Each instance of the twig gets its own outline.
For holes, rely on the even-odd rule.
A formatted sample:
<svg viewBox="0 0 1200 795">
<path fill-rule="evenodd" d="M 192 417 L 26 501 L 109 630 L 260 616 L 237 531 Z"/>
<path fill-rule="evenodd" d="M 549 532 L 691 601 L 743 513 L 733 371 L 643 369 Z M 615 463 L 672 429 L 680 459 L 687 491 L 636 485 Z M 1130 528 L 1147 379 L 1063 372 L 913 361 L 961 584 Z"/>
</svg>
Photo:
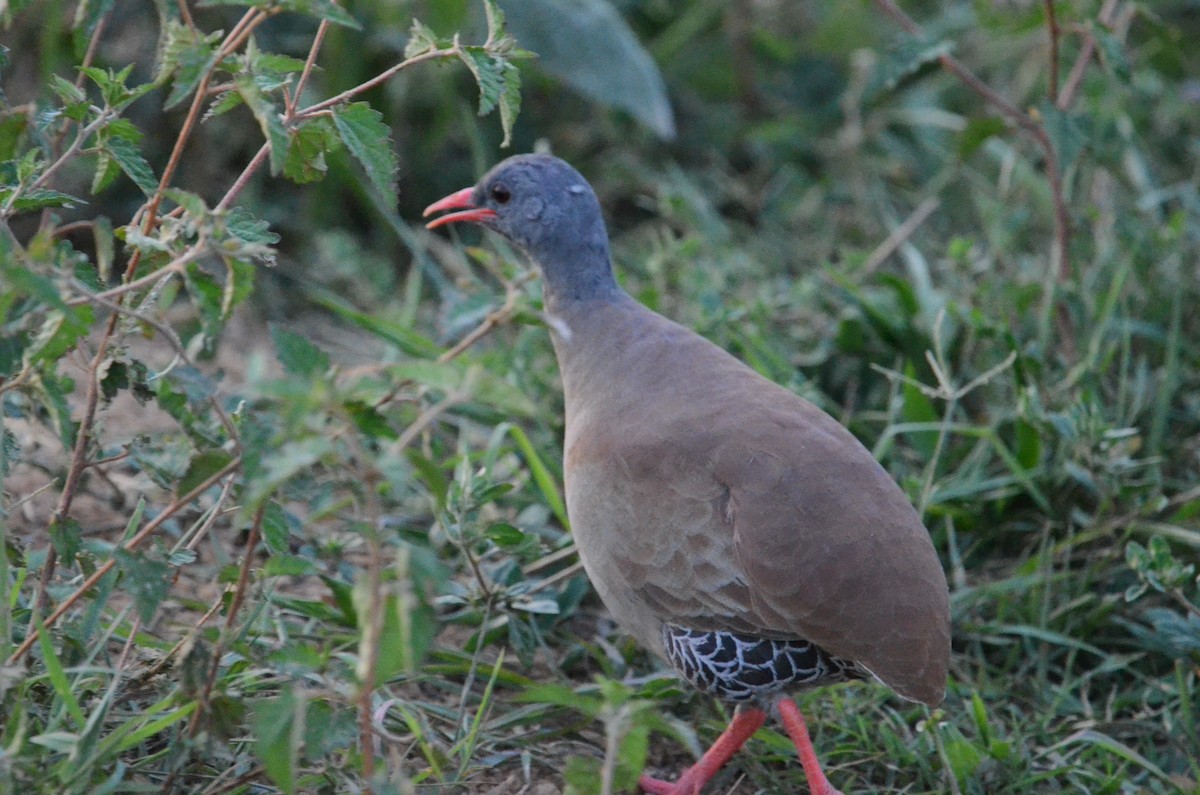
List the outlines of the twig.
<svg viewBox="0 0 1200 795">
<path fill-rule="evenodd" d="M 488 314 L 483 321 L 457 343 L 438 357 L 437 363 L 445 363 L 455 358 L 493 330 L 507 321 L 515 310 L 520 294 L 518 287 L 534 275 L 530 274 L 514 281 L 505 281 L 506 294 L 504 303 L 496 310 Z"/>
<path fill-rule="evenodd" d="M 125 551 L 133 550 L 170 518 L 201 495 L 211 486 L 240 467 L 242 458 L 237 456 L 218 471 L 210 476 L 185 495 L 175 500 L 169 505 L 140 531 L 119 547 Z M 114 556 L 101 565 L 69 596 L 44 620 L 43 626 L 48 629 L 56 623 L 81 597 L 89 591 L 115 566 L 116 560 Z M 7 660 L 7 665 L 13 665 L 27 653 L 37 641 L 39 632 L 35 629 L 28 633 L 25 639 Z"/>
<path fill-rule="evenodd" d="M 35 190 L 45 185 L 53 175 L 81 149 L 84 142 L 94 133 L 111 122 L 118 114 L 110 108 L 99 109 L 98 117 L 80 130 L 66 150 L 35 179 L 29 186 L 29 190 Z M 22 192 L 19 188 L 11 195 L 0 213 L 0 217 L 7 216 L 16 200 Z"/>
<path fill-rule="evenodd" d="M 1044 0 L 1044 5 L 1046 17 L 1049 42 L 1049 61 L 1048 98 L 1051 103 L 1057 103 L 1060 63 L 1060 55 L 1059 51 L 1060 29 L 1056 15 L 1055 0 Z"/>
<path fill-rule="evenodd" d="M 460 57 L 460 48 L 456 47 L 433 50 L 402 61 L 372 78 L 333 97 L 314 104 L 295 113 L 293 118 L 297 120 L 316 115 L 320 112 L 343 103 L 359 94 L 385 82 L 400 71 L 404 69 L 426 61 L 442 58 Z"/>
<path fill-rule="evenodd" d="M 942 54 L 938 59 L 945 69 L 999 110 L 1011 122 L 1031 136 L 1042 150 L 1045 161 L 1044 170 L 1051 189 L 1054 212 L 1055 240 L 1051 250 L 1051 266 L 1059 284 L 1067 281 L 1071 276 L 1070 249 L 1071 224 L 1060 172 L 1058 153 L 1043 125 L 1016 107 L 971 72 L 965 65 L 949 54 Z M 874 0 L 875 4 L 912 36 L 924 36 L 922 28 L 891 0 Z M 1060 336 L 1068 350 L 1073 349 L 1073 331 L 1065 306 L 1058 304 L 1057 320 Z M 1065 90 L 1060 100 L 1068 94 Z"/>
<path fill-rule="evenodd" d="M 286 111 L 289 116 L 294 114 L 296 105 L 299 100 L 309 78 L 330 23 L 324 18 L 319 25 L 315 35 L 313 43 L 310 48 L 303 70 L 296 84 L 294 92 L 286 106 Z"/>
<path fill-rule="evenodd" d="M 64 302 L 71 307 L 91 302 L 104 302 L 138 290 L 148 285 L 175 275 L 181 275 L 186 265 L 199 257 L 206 245 L 206 241 L 201 239 L 177 258 L 163 267 L 151 273 L 113 288 L 97 293 L 86 292 L 81 296 Z"/>
<path fill-rule="evenodd" d="M 158 211 L 166 191 L 182 158 L 183 151 L 194 130 L 199 118 L 216 63 L 220 61 L 219 57 L 214 60 L 214 65 L 204 72 L 197 85 L 191 105 L 156 189 L 146 206 L 141 229 L 142 233 L 148 235 L 157 222 Z M 242 45 L 256 26 L 260 24 L 272 13 L 258 9 L 251 9 L 243 16 L 226 37 L 219 50 L 221 56 L 234 52 Z M 141 249 L 137 249 L 131 257 L 123 278 L 127 282 L 135 276 L 141 257 Z"/>
<path fill-rule="evenodd" d="M 928 197 L 898 226 L 869 255 L 863 267 L 865 274 L 871 274 L 908 239 L 919 226 L 940 206 L 940 201 L 935 197 Z"/>
<path fill-rule="evenodd" d="M 98 371 L 106 356 L 113 323 L 111 318 L 108 326 L 109 332 L 102 336 L 89 366 L 83 414 L 79 425 L 70 463 L 58 501 L 45 532 L 46 537 L 50 537 L 52 528 L 67 519 L 82 475 L 86 467 L 88 447 L 91 439 L 100 390 Z M 47 588 L 55 573 L 57 561 L 57 548 L 52 544 L 47 551 L 47 556 L 43 565 L 31 609 L 30 621 L 27 633 L 30 638 L 37 635 L 37 624 L 46 601 Z"/>
<path fill-rule="evenodd" d="M 197 706 L 190 716 L 185 736 L 190 741 L 195 737 L 208 710 L 210 699 L 219 671 L 223 651 L 233 634 L 233 626 L 243 601 L 260 533 L 262 520 L 267 502 L 265 500 L 256 511 L 247 540 L 246 549 L 226 618 L 225 626 L 214 647 L 207 677 L 197 699 Z M 185 766 L 177 763 L 159 789 L 164 793 L 173 791 L 175 783 Z M 205 621 L 214 612 L 210 610 L 200 621 Z M 221 605 L 222 598 L 218 598 L 216 605 Z"/>
<path fill-rule="evenodd" d="M 225 210 L 241 191 L 253 175 L 266 160 L 270 152 L 270 144 L 264 143 L 226 193 L 213 209 L 215 213 Z"/>
<path fill-rule="evenodd" d="M 1096 38 L 1090 29 L 1086 29 L 1078 56 L 1070 71 L 1055 106 L 1060 110 L 1066 110 L 1073 105 L 1076 94 L 1096 49 Z M 1119 0 L 1106 0 L 1097 16 L 1097 21 L 1106 27 L 1112 24 Z"/>
</svg>

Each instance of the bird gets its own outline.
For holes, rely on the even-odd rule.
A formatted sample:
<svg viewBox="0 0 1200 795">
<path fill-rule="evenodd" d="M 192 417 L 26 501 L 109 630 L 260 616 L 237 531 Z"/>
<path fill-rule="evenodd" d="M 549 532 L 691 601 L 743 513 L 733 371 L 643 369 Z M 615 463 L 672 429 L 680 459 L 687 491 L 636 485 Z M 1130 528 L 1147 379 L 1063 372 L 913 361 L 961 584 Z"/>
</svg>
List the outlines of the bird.
<svg viewBox="0 0 1200 795">
<path fill-rule="evenodd" d="M 796 749 L 812 795 L 841 795 L 824 774 L 793 692 L 853 680 L 878 680 L 905 699 L 935 706 L 944 699 L 951 645 L 948 582 L 930 537 L 907 495 L 853 434 L 817 406 L 768 379 L 715 344 L 634 300 L 616 281 L 601 204 L 590 184 L 573 166 L 547 153 L 505 158 L 477 182 L 426 207 L 429 228 L 471 222 L 501 234 L 534 263 L 542 275 L 543 303 L 561 376 L 565 410 L 563 474 L 568 519 L 581 562 L 598 595 L 621 627 L 695 688 L 734 705 L 733 718 L 714 744 L 673 783 L 642 774 L 638 786 L 651 795 L 696 795 L 771 715 L 777 715 Z"/>
</svg>

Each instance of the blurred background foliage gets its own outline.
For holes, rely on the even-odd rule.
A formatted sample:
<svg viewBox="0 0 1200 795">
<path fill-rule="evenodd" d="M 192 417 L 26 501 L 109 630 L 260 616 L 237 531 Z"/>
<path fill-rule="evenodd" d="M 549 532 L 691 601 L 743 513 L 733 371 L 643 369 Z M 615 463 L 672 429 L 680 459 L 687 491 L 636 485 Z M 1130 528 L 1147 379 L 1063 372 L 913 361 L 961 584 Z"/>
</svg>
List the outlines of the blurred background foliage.
<svg viewBox="0 0 1200 795">
<path fill-rule="evenodd" d="M 507 150 L 497 113 L 482 115 L 476 77 L 460 63 L 421 63 L 355 97 L 381 113 L 398 166 L 394 196 L 351 146 L 301 153 L 315 180 L 301 184 L 257 172 L 234 202 L 279 235 L 238 239 L 272 249 L 224 256 L 232 274 L 205 298 L 203 277 L 149 294 L 105 361 L 103 401 L 87 468 L 70 522 L 52 511 L 67 478 L 87 367 L 111 306 L 75 317 L 54 302 L 116 285 L 133 250 L 111 236 L 145 206 L 146 193 L 122 174 L 91 196 L 97 155 L 67 163 L 50 187 L 83 200 L 5 214 L 2 389 L 5 658 L 105 560 L 116 565 L 21 658 L 0 669 L 0 784 L 13 791 L 376 792 L 594 792 L 631 783 L 643 762 L 672 775 L 718 730 L 723 708 L 686 692 L 610 625 L 574 562 L 559 495 L 562 405 L 536 283 L 504 243 L 467 229 L 431 236 L 418 223 L 423 206 L 473 181 L 507 153 L 549 148 L 590 178 L 606 210 L 620 279 L 636 298 L 703 334 L 840 418 L 871 447 L 919 505 L 951 577 L 955 651 L 948 701 L 933 714 L 863 686 L 805 697 L 831 777 L 846 792 L 1199 792 L 1200 476 L 1200 195 L 1200 5 L 1184 0 L 921 1 L 903 4 L 924 32 L 913 36 L 878 2 L 741 0 L 505 0 L 508 31 L 535 59 L 518 59 L 521 103 Z M 62 151 L 54 75 L 71 82 L 101 19 L 95 65 L 130 72 L 129 86 L 155 81 L 174 2 L 1 2 L 0 154 L 9 198 L 24 153 Z M 472 0 L 345 3 L 357 26 L 329 25 L 303 99 L 309 105 L 360 85 L 404 59 L 414 18 L 442 37 L 488 38 L 487 6 Z M 195 128 L 173 182 L 213 207 L 263 145 L 262 125 L 244 108 L 227 109 Z M 187 112 L 163 80 L 124 111 L 153 175 L 161 175 Z M 765 730 L 712 791 L 793 792 L 801 780 L 783 737 Z M 294 1 L 254 30 L 258 50 L 300 60 L 280 68 L 294 79 L 333 3 Z M 943 64 L 950 54 L 1043 132 L 1057 158 Z M 217 1 L 190 9 L 199 30 L 231 30 L 245 8 Z M 64 315 L 83 325 L 51 355 L 30 353 Z M 113 548 L 162 511 L 168 514 L 143 554 Z M 1070 221 L 1064 265 L 1049 170 L 1057 175 Z M 236 281 L 242 306 L 230 315 L 213 296 Z M 227 468 L 177 515 L 164 507 Z M 62 562 L 46 568 L 51 530 Z M 189 359 L 164 342 L 168 327 Z"/>
</svg>

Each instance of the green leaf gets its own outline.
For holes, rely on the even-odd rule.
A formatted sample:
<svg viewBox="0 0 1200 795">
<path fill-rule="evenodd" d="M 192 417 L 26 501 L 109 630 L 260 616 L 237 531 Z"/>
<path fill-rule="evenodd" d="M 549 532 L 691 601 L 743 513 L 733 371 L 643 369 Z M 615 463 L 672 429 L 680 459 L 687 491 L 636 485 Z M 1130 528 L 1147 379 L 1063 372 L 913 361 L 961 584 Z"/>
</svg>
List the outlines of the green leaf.
<svg viewBox="0 0 1200 795">
<path fill-rule="evenodd" d="M 155 83 L 162 85 L 173 78 L 173 85 L 164 105 L 164 109 L 171 109 L 190 96 L 203 76 L 215 63 L 219 55 L 216 45 L 224 35 L 219 30 L 206 35 L 176 19 L 169 19 L 163 31 L 160 59 L 155 73 Z"/>
<path fill-rule="evenodd" d="M 345 408 L 357 428 L 365 435 L 372 438 L 381 438 L 391 440 L 398 438 L 399 434 L 391 426 L 383 415 L 374 407 L 358 401 L 352 401 L 345 404 Z"/>
<path fill-rule="evenodd" d="M 78 521 L 71 517 L 67 517 L 52 522 L 49 528 L 50 539 L 53 546 L 60 559 L 61 565 L 70 566 L 74 564 L 76 556 L 81 548 L 82 534 L 82 529 Z"/>
<path fill-rule="evenodd" d="M 593 100 L 624 111 L 665 140 L 675 138 L 675 120 L 663 77 L 653 58 L 642 45 L 613 3 L 608 0 L 524 0 L 505 4 L 507 26 L 522 46 L 537 53 L 539 65 L 574 89 Z M 581 57 L 580 45 L 586 41 L 586 57 Z M 502 122 L 505 110 L 501 103 Z"/>
<path fill-rule="evenodd" d="M 56 693 L 63 702 L 78 726 L 83 727 L 86 722 L 86 717 L 70 684 L 59 656 L 54 648 L 51 635 L 42 623 L 40 615 L 34 614 L 39 644 L 47 674 Z"/>
<path fill-rule="evenodd" d="M 341 146 L 341 140 L 324 117 L 308 121 L 288 131 L 289 143 L 283 171 L 285 176 L 298 184 L 310 183 L 324 178 L 327 171 L 326 154 L 334 151 Z"/>
<path fill-rule="evenodd" d="M 276 501 L 271 501 L 266 504 L 261 525 L 261 535 L 269 550 L 274 554 L 282 554 L 288 552 L 290 531 L 288 514 Z"/>
<path fill-rule="evenodd" d="M 426 359 L 433 359 L 442 351 L 434 342 L 416 332 L 407 324 L 392 321 L 356 310 L 339 297 L 331 293 L 310 289 L 307 296 L 317 304 L 335 313 L 348 322 L 379 337 L 393 345 L 406 355 Z"/>
<path fill-rule="evenodd" d="M 1123 43 L 1107 29 L 1093 20 L 1090 27 L 1095 40 L 1099 46 L 1098 50 L 1103 64 L 1115 77 L 1124 82 L 1128 82 L 1131 77 L 1131 68 Z"/>
<path fill-rule="evenodd" d="M 150 623 L 158 607 L 169 592 L 171 587 L 170 568 L 165 562 L 151 559 L 142 553 L 119 547 L 114 550 L 113 555 L 125 580 L 125 589 L 133 598 L 135 607 L 143 623 Z"/>
<path fill-rule="evenodd" d="M 414 58 L 445 46 L 449 46 L 450 42 L 439 39 L 433 31 L 419 21 L 414 19 L 410 28 L 409 39 L 405 46 L 404 55 L 406 60 Z"/>
<path fill-rule="evenodd" d="M 905 374 L 907 378 L 902 384 L 903 406 L 901 415 L 906 423 L 932 423 L 939 419 L 932 402 L 925 393 L 920 390 L 912 380 L 918 375 L 911 361 L 905 363 Z M 938 434 L 934 431 L 909 433 L 907 437 L 925 461 L 930 461 L 936 449 Z"/>
<path fill-rule="evenodd" d="M 270 230 L 269 222 L 258 218 L 248 211 L 241 207 L 233 207 L 228 212 L 226 219 L 227 229 L 234 235 L 245 242 L 270 246 L 280 242 L 280 235 Z"/>
<path fill-rule="evenodd" d="M 472 73 L 478 86 L 480 94 L 478 115 L 485 115 L 495 108 L 505 90 L 504 61 L 490 53 L 484 46 L 469 46 L 461 48 L 460 58 Z"/>
<path fill-rule="evenodd" d="M 153 195 L 158 186 L 158 181 L 148 163 L 142 156 L 136 144 L 127 138 L 119 135 L 108 135 L 102 145 L 104 151 L 108 153 L 124 172 L 147 197 Z"/>
<path fill-rule="evenodd" d="M 518 528 L 510 524 L 504 523 L 494 523 L 487 530 L 487 537 L 495 543 L 502 547 L 515 547 L 522 543 L 526 538 L 526 534 Z"/>
<path fill-rule="evenodd" d="M 188 494 L 210 477 L 224 468 L 233 460 L 233 456 L 227 451 L 220 449 L 208 449 L 200 452 L 193 456 L 184 475 L 179 481 L 176 487 L 176 494 L 180 496 Z"/>
<path fill-rule="evenodd" d="M 939 60 L 942 56 L 950 54 L 954 48 L 953 42 L 945 39 L 934 40 L 921 36 L 906 35 L 899 39 L 879 62 L 864 93 L 865 97 L 872 101 L 882 94 L 892 91 L 904 80 L 916 74 L 926 66 Z"/>
<path fill-rule="evenodd" d="M 270 156 L 270 170 L 273 175 L 282 173 L 290 140 L 281 118 L 279 109 L 262 90 L 253 75 L 242 73 L 234 77 L 234 85 L 237 91 L 259 124 L 269 148 Z"/>
<path fill-rule="evenodd" d="M 88 204 L 84 200 L 66 193 L 48 189 L 34 189 L 21 191 L 17 197 L 9 204 L 10 198 L 18 189 L 12 186 L 0 186 L 0 207 L 9 205 L 13 211 L 19 212 L 54 207 L 74 208 L 78 204 Z"/>
<path fill-rule="evenodd" d="M 231 5 L 269 9 L 280 9 L 304 14 L 329 21 L 356 30 L 362 29 L 360 23 L 344 9 L 331 0 L 251 0 L 202 0 L 198 5 L 202 7 Z"/>
<path fill-rule="evenodd" d="M 1049 102 L 1043 102 L 1039 107 L 1045 129 L 1057 153 L 1058 171 L 1060 175 L 1064 174 L 1088 145 L 1088 139 L 1083 124 L 1086 117 L 1080 114 L 1071 114 L 1063 112 Z"/>
<path fill-rule="evenodd" d="M 396 191 L 395 183 L 398 164 L 390 136 L 390 130 L 383 120 L 382 114 L 372 108 L 366 103 L 359 102 L 346 105 L 334 110 L 333 115 L 334 124 L 343 143 L 363 167 L 372 184 L 385 197 L 394 195 Z"/>
<path fill-rule="evenodd" d="M 253 708 L 254 722 L 255 752 L 271 780 L 286 793 L 296 793 L 296 775 L 300 757 L 300 748 L 304 733 L 307 701 L 289 688 L 284 690 L 279 697 L 258 701 Z"/>
<path fill-rule="evenodd" d="M 270 334 L 275 345 L 279 360 L 288 373 L 299 376 L 312 376 L 324 373 L 330 367 L 330 360 L 328 355 L 305 338 L 291 331 L 273 324 L 270 329 Z"/>
<path fill-rule="evenodd" d="M 1001 135 L 1007 131 L 1007 124 L 1003 119 L 993 116 L 982 117 L 970 119 L 958 138 L 958 155 L 962 158 L 966 158 L 975 152 L 990 138 Z"/>
</svg>

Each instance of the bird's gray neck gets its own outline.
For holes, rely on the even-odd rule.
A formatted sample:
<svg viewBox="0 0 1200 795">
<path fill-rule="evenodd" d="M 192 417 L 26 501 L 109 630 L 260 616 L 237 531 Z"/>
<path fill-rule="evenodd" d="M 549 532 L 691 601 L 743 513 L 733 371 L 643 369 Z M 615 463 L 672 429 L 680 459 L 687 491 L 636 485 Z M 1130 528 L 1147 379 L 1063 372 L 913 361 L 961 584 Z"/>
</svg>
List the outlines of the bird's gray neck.
<svg viewBox="0 0 1200 795">
<path fill-rule="evenodd" d="M 626 294 L 616 281 L 610 258 L 606 235 L 602 226 L 597 234 L 587 235 L 581 240 L 562 241 L 563 245 L 556 245 L 559 241 L 548 240 L 536 250 L 530 250 L 529 254 L 539 267 L 544 277 L 544 298 L 547 310 L 553 312 L 559 307 L 577 302 L 616 301 Z"/>
</svg>

